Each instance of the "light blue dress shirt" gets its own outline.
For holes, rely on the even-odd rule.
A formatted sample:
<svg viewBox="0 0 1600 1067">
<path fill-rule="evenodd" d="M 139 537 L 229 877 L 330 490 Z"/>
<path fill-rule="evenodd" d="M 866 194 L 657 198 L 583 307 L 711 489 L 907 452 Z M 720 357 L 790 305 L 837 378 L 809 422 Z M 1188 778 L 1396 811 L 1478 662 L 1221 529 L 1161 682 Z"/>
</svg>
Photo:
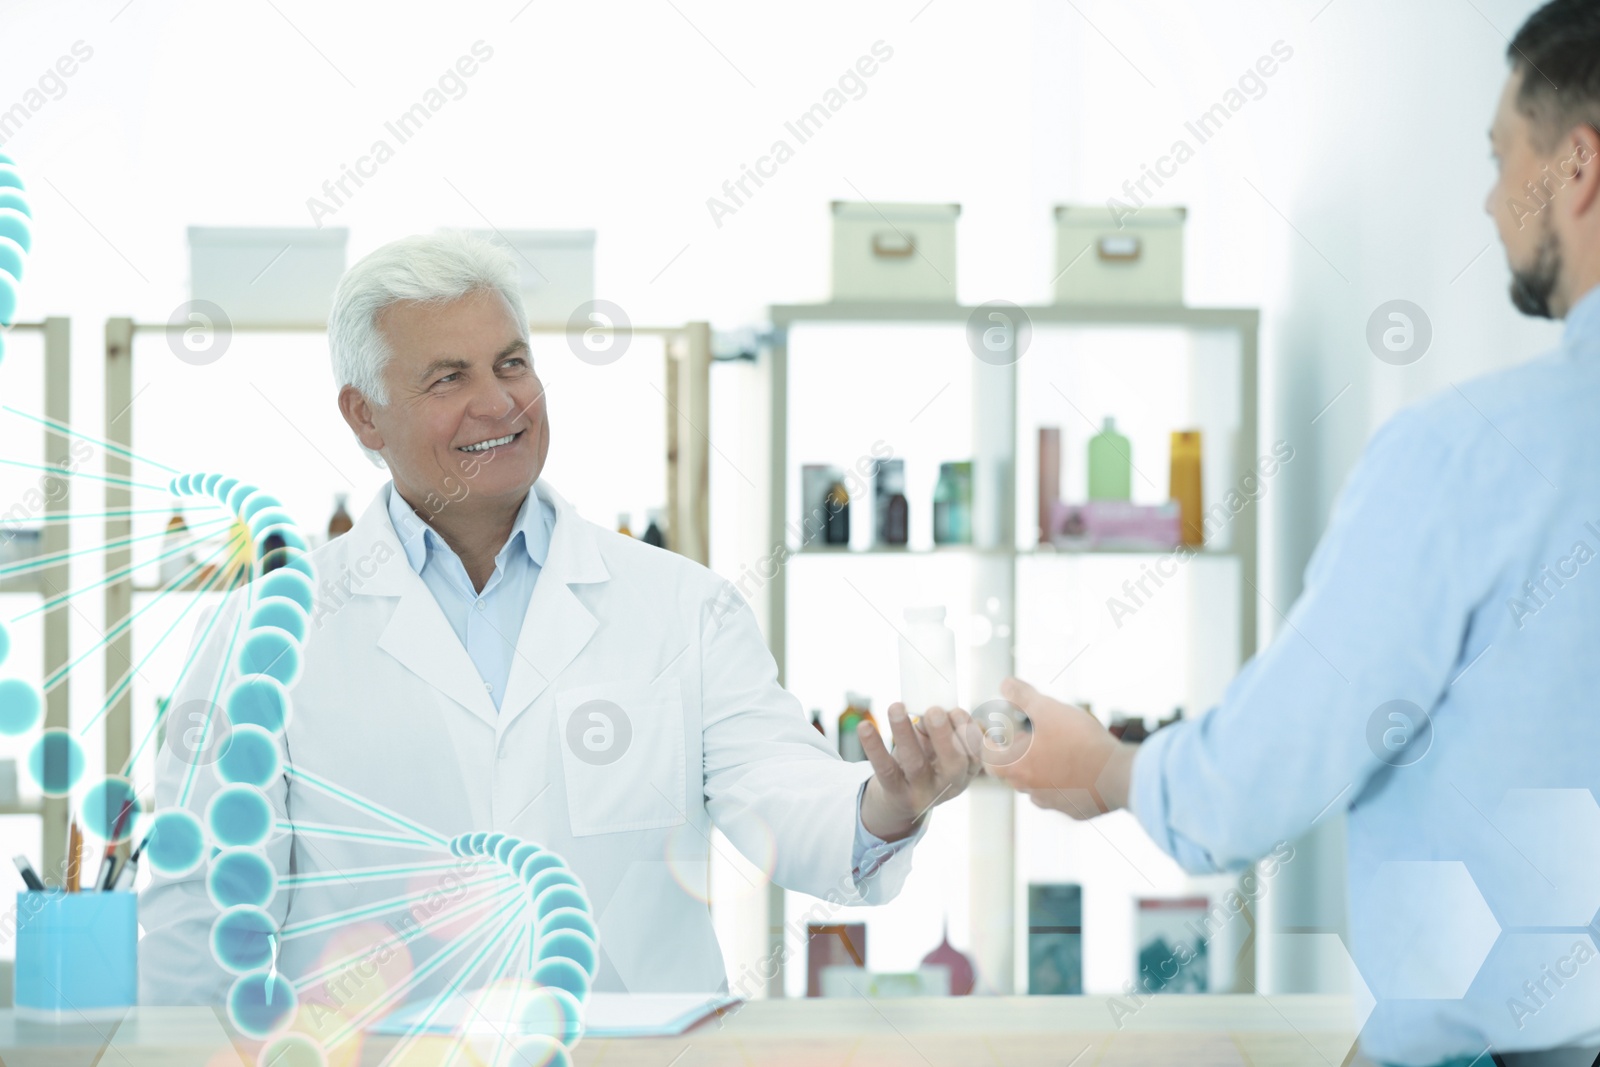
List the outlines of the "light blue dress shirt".
<svg viewBox="0 0 1600 1067">
<path fill-rule="evenodd" d="M 1236 870 L 1334 812 L 1348 812 L 1348 949 L 1377 1003 L 1361 1039 L 1369 1058 L 1401 1064 L 1429 1064 L 1456 1056 L 1582 1043 L 1600 1033 L 1600 965 L 1588 927 L 1600 908 L 1600 650 L 1600 288 L 1571 309 L 1559 349 L 1532 362 L 1453 386 L 1397 415 L 1376 433 L 1346 485 L 1305 574 L 1304 590 L 1269 647 L 1251 660 L 1208 715 L 1159 731 L 1143 744 L 1134 765 L 1130 807 L 1161 847 L 1193 871 Z M 1283 924 L 1305 926 L 1307 917 L 1288 915 Z M 1427 358 L 1449 360 L 1448 343 Z"/>
<path fill-rule="evenodd" d="M 530 489 L 517 513 L 510 536 L 495 558 L 495 568 L 480 594 L 475 590 L 462 562 L 442 537 L 406 503 L 390 482 L 387 488 L 389 516 L 411 567 L 423 579 L 476 667 L 497 709 L 501 706 L 513 656 L 535 584 L 547 557 L 556 520 L 554 508 Z M 890 857 L 920 838 L 927 821 L 915 834 L 894 843 L 885 842 L 865 828 L 859 814 L 865 783 L 858 793 L 858 817 L 852 866 L 858 883 L 872 876 Z"/>
</svg>

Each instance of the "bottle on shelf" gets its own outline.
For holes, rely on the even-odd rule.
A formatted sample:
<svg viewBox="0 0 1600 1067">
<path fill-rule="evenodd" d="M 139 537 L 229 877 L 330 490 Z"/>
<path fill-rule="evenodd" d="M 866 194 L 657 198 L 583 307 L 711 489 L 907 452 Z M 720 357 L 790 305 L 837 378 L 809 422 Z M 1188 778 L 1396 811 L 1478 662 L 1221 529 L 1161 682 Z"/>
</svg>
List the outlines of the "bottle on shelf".
<svg viewBox="0 0 1600 1067">
<path fill-rule="evenodd" d="M 841 757 L 847 761 L 863 762 L 867 760 L 857 730 L 862 721 L 875 721 L 870 711 L 871 697 L 852 691 L 846 691 L 846 707 L 838 719 L 838 746 Z"/>
<path fill-rule="evenodd" d="M 1060 428 L 1053 426 L 1041 426 L 1038 432 L 1038 541 L 1040 545 L 1051 545 L 1054 539 L 1056 517 L 1060 502 L 1060 469 L 1061 457 Z"/>
<path fill-rule="evenodd" d="M 841 480 L 837 480 L 829 487 L 825 500 L 825 512 L 824 543 L 829 545 L 844 546 L 848 545 L 850 537 L 849 493 Z"/>
<path fill-rule="evenodd" d="M 627 512 L 620 512 L 617 521 L 617 532 L 629 537 L 633 536 L 630 526 L 631 515 Z"/>
<path fill-rule="evenodd" d="M 936 544 L 970 544 L 972 539 L 971 518 L 971 497 L 972 479 L 970 462 L 949 462 L 940 464 L 940 474 L 935 487 L 933 500 L 934 540 Z"/>
<path fill-rule="evenodd" d="M 264 575 L 285 565 L 287 561 L 287 546 L 284 538 L 278 531 L 270 531 L 263 539 L 262 543 L 261 574 Z"/>
<path fill-rule="evenodd" d="M 1179 504 L 1180 542 L 1188 546 L 1201 546 L 1204 542 L 1201 459 L 1202 455 L 1200 430 L 1184 430 L 1171 433 L 1170 497 Z"/>
<path fill-rule="evenodd" d="M 943 606 L 907 607 L 904 612 L 906 625 L 899 638 L 899 665 L 901 685 L 901 700 L 913 721 L 925 715 L 930 708 L 937 706 L 947 711 L 957 707 L 955 634 L 945 622 L 946 610 Z"/>
<path fill-rule="evenodd" d="M 665 538 L 661 526 L 661 513 L 659 509 L 651 509 L 648 513 L 648 525 L 642 539 L 646 543 L 658 547 L 665 547 Z"/>
<path fill-rule="evenodd" d="M 946 967 L 949 972 L 950 996 L 969 996 L 973 991 L 975 983 L 975 968 L 971 959 L 950 944 L 948 933 L 948 916 L 946 916 L 940 944 L 923 958 L 921 967 Z"/>
<path fill-rule="evenodd" d="M 354 523 L 346 508 L 348 494 L 338 493 L 335 497 L 335 509 L 329 520 L 327 528 L 327 535 L 330 540 L 350 531 L 353 527 Z"/>
<path fill-rule="evenodd" d="M 903 547 L 908 543 L 909 508 L 905 494 L 904 461 L 900 459 L 885 459 L 878 463 L 875 474 L 875 489 L 876 517 L 875 542 L 880 546 Z"/>
<path fill-rule="evenodd" d="M 1131 452 L 1128 438 L 1117 432 L 1114 418 L 1106 416 L 1101 432 L 1092 437 L 1088 444 L 1088 500 L 1131 500 Z"/>
<path fill-rule="evenodd" d="M 826 733 L 822 718 L 822 714 L 820 709 L 813 709 L 810 713 L 810 722 L 814 729 L 820 734 L 826 737 Z"/>
<path fill-rule="evenodd" d="M 162 558 L 159 565 L 159 581 L 163 586 L 180 578 L 194 563 L 192 538 L 181 510 L 181 503 L 176 498 L 173 502 L 173 512 L 167 522 L 162 542 Z"/>
</svg>

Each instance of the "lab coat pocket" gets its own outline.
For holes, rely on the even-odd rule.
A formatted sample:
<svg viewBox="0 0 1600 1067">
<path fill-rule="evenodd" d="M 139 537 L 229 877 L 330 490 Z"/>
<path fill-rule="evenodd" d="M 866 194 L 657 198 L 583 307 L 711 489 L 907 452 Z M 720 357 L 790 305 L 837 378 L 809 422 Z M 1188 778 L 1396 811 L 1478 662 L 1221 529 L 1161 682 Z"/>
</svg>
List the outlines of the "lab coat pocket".
<svg viewBox="0 0 1600 1067">
<path fill-rule="evenodd" d="M 613 682 L 567 688 L 556 694 L 556 712 L 571 831 L 574 837 L 675 826 L 686 821 L 686 756 L 682 701 L 677 679 L 655 682 Z"/>
</svg>

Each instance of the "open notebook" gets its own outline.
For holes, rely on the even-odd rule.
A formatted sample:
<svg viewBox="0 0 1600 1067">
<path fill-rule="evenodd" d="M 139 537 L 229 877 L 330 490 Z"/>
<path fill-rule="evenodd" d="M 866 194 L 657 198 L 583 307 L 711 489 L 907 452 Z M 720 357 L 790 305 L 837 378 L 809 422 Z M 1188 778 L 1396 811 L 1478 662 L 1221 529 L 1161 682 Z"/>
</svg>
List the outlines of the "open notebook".
<svg viewBox="0 0 1600 1067">
<path fill-rule="evenodd" d="M 585 1038 L 648 1037 L 675 1036 L 683 1033 L 698 1023 L 740 1002 L 736 996 L 697 993 L 679 994 L 634 994 L 597 992 L 590 994 L 585 1007 Z M 446 1034 L 460 1032 L 489 1035 L 501 1032 L 503 1021 L 484 1018 L 469 1009 L 462 999 L 454 998 L 439 1009 L 425 1027 L 418 1028 L 418 1022 L 427 1012 L 430 1002 L 423 1001 L 400 1009 L 368 1027 L 367 1032 L 380 1035 L 404 1035 L 412 1033 Z M 463 1027 L 463 1015 L 470 1016 Z"/>
</svg>

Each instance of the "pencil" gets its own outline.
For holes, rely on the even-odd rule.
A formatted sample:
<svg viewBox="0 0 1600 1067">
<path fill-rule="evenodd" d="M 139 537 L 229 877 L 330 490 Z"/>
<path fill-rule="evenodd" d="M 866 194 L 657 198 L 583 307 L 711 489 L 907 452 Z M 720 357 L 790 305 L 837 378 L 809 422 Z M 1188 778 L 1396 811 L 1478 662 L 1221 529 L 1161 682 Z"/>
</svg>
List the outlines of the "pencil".
<svg viewBox="0 0 1600 1067">
<path fill-rule="evenodd" d="M 76 819 L 70 821 L 68 862 L 66 874 L 66 890 L 73 893 L 78 892 L 80 884 L 80 870 L 82 839 L 82 835 Z"/>
<path fill-rule="evenodd" d="M 101 890 L 111 890 L 114 879 L 115 855 L 125 822 L 132 809 L 133 800 L 125 801 L 113 825 L 111 836 L 106 845 L 101 864 L 94 881 L 94 888 Z"/>
</svg>

